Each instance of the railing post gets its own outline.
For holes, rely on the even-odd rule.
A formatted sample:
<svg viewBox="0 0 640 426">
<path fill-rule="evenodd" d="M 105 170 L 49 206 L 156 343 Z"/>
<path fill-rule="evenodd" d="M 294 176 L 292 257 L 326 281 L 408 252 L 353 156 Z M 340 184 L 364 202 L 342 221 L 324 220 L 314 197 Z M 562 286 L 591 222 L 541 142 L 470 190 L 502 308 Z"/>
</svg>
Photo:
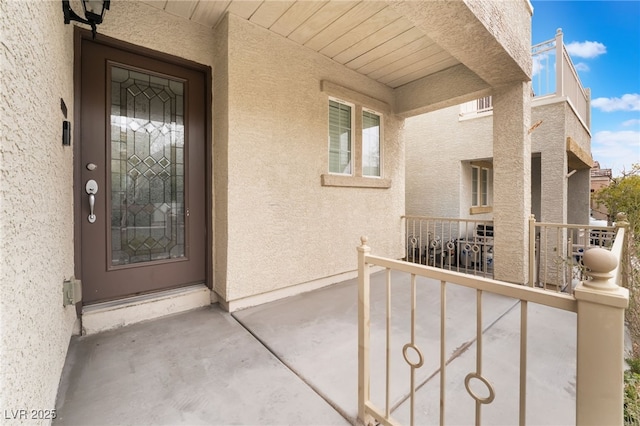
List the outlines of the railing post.
<svg viewBox="0 0 640 426">
<path fill-rule="evenodd" d="M 529 275 L 529 286 L 534 287 L 536 282 L 535 269 L 536 262 L 535 237 L 535 231 L 536 225 L 535 215 L 531 214 L 529 221 Z"/>
<path fill-rule="evenodd" d="M 358 252 L 358 423 L 365 425 L 373 424 L 373 418 L 366 414 L 365 405 L 370 400 L 370 375 L 369 360 L 370 332 L 370 271 L 366 261 L 366 257 L 371 251 L 370 247 L 366 245 L 368 238 L 363 236 L 361 239 L 361 245 L 357 248 Z"/>
<path fill-rule="evenodd" d="M 631 260 L 631 238 L 629 234 L 630 230 L 630 224 L 627 218 L 627 214 L 623 212 L 616 213 L 616 220 L 615 224 L 616 230 L 623 227 L 625 230 L 624 235 L 622 259 L 621 263 L 622 271 L 621 277 L 622 279 L 621 283 L 622 287 L 629 288 Z"/>
<path fill-rule="evenodd" d="M 624 326 L 624 311 L 629 305 L 629 289 L 619 287 L 614 281 L 612 272 L 619 266 L 619 260 L 616 255 L 607 250 L 599 248 L 591 248 L 584 253 L 583 260 L 589 279 L 579 284 L 576 288 L 574 294 L 578 303 L 577 332 L 576 425 L 623 425 Z"/>
<path fill-rule="evenodd" d="M 556 96 L 560 97 L 564 96 L 564 89 L 563 84 L 565 64 L 564 63 L 564 55 L 563 36 L 562 29 L 558 27 L 555 38 L 556 56 Z"/>
</svg>

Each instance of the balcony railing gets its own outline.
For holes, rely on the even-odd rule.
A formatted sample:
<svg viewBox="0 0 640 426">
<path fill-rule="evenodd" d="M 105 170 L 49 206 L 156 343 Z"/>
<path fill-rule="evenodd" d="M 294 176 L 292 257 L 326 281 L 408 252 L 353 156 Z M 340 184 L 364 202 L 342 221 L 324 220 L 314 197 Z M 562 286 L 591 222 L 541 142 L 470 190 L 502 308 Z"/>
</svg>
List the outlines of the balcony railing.
<svg viewBox="0 0 640 426">
<path fill-rule="evenodd" d="M 493 220 L 462 219 L 419 216 L 403 216 L 406 239 L 406 251 L 403 260 L 410 262 L 483 277 L 494 278 L 494 265 L 501 260 L 494 256 L 494 231 Z M 583 259 L 584 252 L 591 248 L 598 247 L 610 250 L 616 238 L 618 226 L 583 225 L 571 224 L 538 223 L 532 215 L 529 224 L 529 237 L 530 251 L 529 268 L 530 286 L 552 291 L 571 293 L 578 283 L 586 277 Z M 627 222 L 623 213 L 618 220 L 619 225 Z"/>
<path fill-rule="evenodd" d="M 617 228 L 613 226 L 579 225 L 546 223 L 539 223 L 531 216 L 529 228 L 530 256 L 529 269 L 530 285 L 550 290 L 571 293 L 578 283 L 585 279 L 585 269 L 583 261 L 584 253 L 591 248 L 598 247 L 611 250 L 615 240 Z"/>
<path fill-rule="evenodd" d="M 410 262 L 433 266 L 453 271 L 488 277 L 493 277 L 493 242 L 494 230 L 492 221 L 486 220 L 457 219 L 416 216 L 403 216 L 405 223 L 405 234 L 407 238 L 405 260 Z"/>
<path fill-rule="evenodd" d="M 576 313 L 577 344 L 576 357 L 576 424 L 585 425 L 623 424 L 623 389 L 622 385 L 624 341 L 624 310 L 628 305 L 629 295 L 627 289 L 620 287 L 620 261 L 622 257 L 625 228 L 617 229 L 617 236 L 610 252 L 596 247 L 585 254 L 584 263 L 589 269 L 589 279 L 579 284 L 573 294 L 555 293 L 539 289 L 402 261 L 373 256 L 365 238 L 358 250 L 359 294 L 358 299 L 358 420 L 363 424 L 397 425 L 390 396 L 390 384 L 399 382 L 397 366 L 391 367 L 391 356 L 400 350 L 405 362 L 404 373 L 410 376 L 408 388 L 404 392 L 410 403 L 410 424 L 415 424 L 415 409 L 420 385 L 416 383 L 416 373 L 426 363 L 425 350 L 434 348 L 419 347 L 417 335 L 429 330 L 430 336 L 439 336 L 439 368 L 437 372 L 440 379 L 439 424 L 446 424 L 445 409 L 451 402 L 446 397 L 448 356 L 455 348 L 447 347 L 448 319 L 452 314 L 448 314 L 447 293 L 461 287 L 476 289 L 476 363 L 464 380 L 469 397 L 475 401 L 475 424 L 481 424 L 483 406 L 492 403 L 496 394 L 488 378 L 483 376 L 482 367 L 488 363 L 498 363 L 502 360 L 487 360 L 488 356 L 483 350 L 483 296 L 487 293 L 500 295 L 520 300 L 520 354 L 518 382 L 519 396 L 519 424 L 524 426 L 527 416 L 527 355 L 535 356 L 537 347 L 527 347 L 528 317 L 528 302 Z M 386 311 L 385 336 L 374 336 L 384 341 L 384 349 L 371 345 L 370 265 L 386 269 L 386 308 L 377 305 L 378 311 Z M 418 299 L 426 293 L 440 293 L 440 306 L 429 303 L 429 310 L 439 312 L 439 324 L 426 324 L 418 308 Z M 395 289 L 391 271 L 410 275 L 410 297 L 407 303 L 392 297 Z M 399 309 L 410 316 L 409 333 L 398 330 L 399 324 L 391 315 Z M 371 394 L 372 375 L 386 384 L 376 396 Z M 477 395 L 468 384 L 472 382 L 485 385 L 485 396 Z M 372 351 L 387 361 L 371 369 Z M 398 334 L 406 334 L 409 341 L 399 341 Z M 431 279 L 417 281 L 419 277 Z"/>
<path fill-rule="evenodd" d="M 590 129 L 590 93 L 583 87 L 576 69 L 563 42 L 563 33 L 558 29 L 556 37 L 533 46 L 531 51 L 533 66 L 532 87 L 533 95 L 537 98 L 556 96 L 557 97 L 566 97 L 587 129 Z M 492 97 L 489 96 L 461 104 L 459 115 L 461 119 L 474 117 L 493 110 Z"/>
<path fill-rule="evenodd" d="M 562 31 L 559 29 L 553 39 L 532 46 L 532 59 L 533 65 L 532 88 L 536 97 L 553 96 L 566 97 L 578 116 L 583 122 L 586 128 L 590 129 L 590 94 L 583 87 L 575 67 L 564 44 Z"/>
</svg>

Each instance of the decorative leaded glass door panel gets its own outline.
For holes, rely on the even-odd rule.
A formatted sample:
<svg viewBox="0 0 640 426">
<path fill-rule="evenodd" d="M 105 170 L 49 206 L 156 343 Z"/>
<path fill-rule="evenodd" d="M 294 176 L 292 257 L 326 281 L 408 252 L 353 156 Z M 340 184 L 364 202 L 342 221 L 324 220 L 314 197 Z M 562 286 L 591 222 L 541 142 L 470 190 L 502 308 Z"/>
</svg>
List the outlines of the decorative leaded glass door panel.
<svg viewBox="0 0 640 426">
<path fill-rule="evenodd" d="M 205 86 L 202 72 L 117 49 L 84 39 L 82 49 L 81 118 L 81 188 L 76 201 L 81 203 L 81 243 L 83 298 L 87 304 L 205 281 L 206 228 L 205 223 Z"/>
<path fill-rule="evenodd" d="M 126 265 L 157 260 L 180 259 L 185 257 L 184 246 L 184 82 L 152 75 L 112 65 L 111 72 L 111 232 L 111 266 Z"/>
</svg>

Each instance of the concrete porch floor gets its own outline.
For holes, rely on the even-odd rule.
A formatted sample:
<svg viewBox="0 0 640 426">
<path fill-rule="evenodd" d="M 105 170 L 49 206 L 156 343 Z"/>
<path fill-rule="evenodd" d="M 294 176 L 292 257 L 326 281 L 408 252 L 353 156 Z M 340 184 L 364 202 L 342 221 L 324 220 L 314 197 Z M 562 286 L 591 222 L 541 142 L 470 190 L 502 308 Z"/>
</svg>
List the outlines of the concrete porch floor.
<svg viewBox="0 0 640 426">
<path fill-rule="evenodd" d="M 322 289 L 229 314 L 216 305 L 91 336 L 72 338 L 57 398 L 57 425 L 178 424 L 303 425 L 337 425 L 354 423 L 357 413 L 357 281 L 351 280 Z M 575 315 L 529 303 L 529 333 L 527 385 L 527 425 L 575 425 Z M 483 294 L 483 349 L 482 373 L 495 387 L 495 401 L 482 409 L 482 424 L 518 424 L 518 401 L 520 305 L 516 300 Z M 475 404 L 464 387 L 464 377 L 476 369 L 476 291 L 447 284 L 446 379 L 445 423 L 459 425 L 474 424 Z M 424 366 L 417 370 L 416 424 L 437 424 L 439 408 L 440 283 L 419 278 L 416 341 L 424 355 Z M 403 424 L 409 424 L 409 369 L 402 356 L 402 346 L 410 340 L 409 302 L 410 276 L 393 273 L 392 316 L 391 395 L 392 415 Z M 372 274 L 372 373 L 371 392 L 373 402 L 384 408 L 384 320 L 385 304 L 384 273 Z M 471 389 L 482 397 L 486 392 L 475 379 Z"/>
</svg>

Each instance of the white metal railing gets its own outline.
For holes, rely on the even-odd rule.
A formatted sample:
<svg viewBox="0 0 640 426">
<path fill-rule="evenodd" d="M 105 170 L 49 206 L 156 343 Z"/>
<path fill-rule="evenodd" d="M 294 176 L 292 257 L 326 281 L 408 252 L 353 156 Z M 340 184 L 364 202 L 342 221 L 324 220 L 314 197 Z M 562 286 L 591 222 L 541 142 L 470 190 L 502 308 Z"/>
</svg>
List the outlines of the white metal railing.
<svg viewBox="0 0 640 426">
<path fill-rule="evenodd" d="M 424 352 L 416 343 L 418 283 L 416 277 L 430 278 L 440 283 L 440 325 L 439 372 L 440 379 L 439 424 L 445 425 L 447 354 L 446 340 L 447 326 L 447 289 L 453 285 L 476 289 L 476 367 L 465 377 L 465 386 L 470 397 L 475 400 L 475 424 L 481 424 L 483 406 L 492 402 L 496 391 L 482 373 L 483 360 L 482 299 L 484 292 L 501 295 L 520 300 L 520 362 L 519 385 L 519 424 L 524 425 L 526 421 L 527 379 L 527 308 L 529 302 L 577 313 L 577 352 L 576 425 L 622 424 L 623 389 L 621 381 L 624 364 L 624 310 L 628 304 L 628 290 L 616 285 L 618 265 L 622 254 L 622 243 L 615 243 L 611 252 L 597 248 L 589 251 L 584 262 L 590 269 L 590 279 L 579 285 L 574 295 L 548 292 L 541 289 L 506 283 L 486 278 L 371 255 L 364 236 L 358 249 L 358 421 L 367 424 L 397 425 L 390 399 L 391 368 L 390 363 L 392 334 L 391 301 L 394 286 L 391 280 L 391 271 L 400 271 L 410 275 L 411 294 L 408 306 L 411 320 L 409 341 L 402 346 L 402 354 L 409 370 L 410 382 L 407 392 L 410 405 L 410 425 L 415 423 L 415 406 L 417 397 L 416 371 L 425 364 Z M 370 364 L 371 320 L 370 309 L 371 301 L 370 266 L 386 268 L 386 298 L 385 347 L 383 355 L 386 359 L 384 370 L 385 394 L 383 407 L 372 402 L 370 390 L 372 368 Z M 468 385 L 471 380 L 482 382 L 489 391 L 486 397 L 476 395 Z M 618 240 L 624 240 L 624 227 L 618 230 Z"/>
<path fill-rule="evenodd" d="M 564 44 L 562 31 L 558 30 L 555 38 L 532 46 L 531 50 L 533 67 L 532 88 L 534 96 L 540 98 L 547 96 L 567 97 L 579 117 L 587 128 L 590 129 L 590 94 L 582 85 L 577 71 Z M 460 118 L 470 118 L 493 111 L 492 96 L 487 96 L 460 105 Z"/>
<path fill-rule="evenodd" d="M 471 117 L 476 116 L 480 114 L 491 112 L 493 109 L 492 100 L 492 96 L 488 96 L 481 98 L 461 104 L 459 116 L 461 117 Z"/>
<path fill-rule="evenodd" d="M 487 220 L 461 219 L 417 216 L 402 216 L 405 222 L 406 247 L 405 260 L 410 262 L 433 266 L 454 271 L 483 276 L 493 277 L 494 264 L 493 249 L 493 238 L 494 234 L 493 221 Z"/>
<path fill-rule="evenodd" d="M 571 293 L 578 283 L 584 279 L 585 268 L 583 262 L 583 256 L 586 250 L 595 247 L 611 249 L 616 238 L 616 226 L 610 226 L 544 223 L 538 223 L 532 214 L 529 223 L 529 242 L 530 246 L 529 273 L 530 281 L 529 285 L 557 291 Z"/>
<path fill-rule="evenodd" d="M 532 88 L 536 97 L 552 95 L 568 98 L 576 113 L 588 128 L 590 128 L 590 94 L 583 87 L 576 69 L 563 42 L 562 30 L 558 29 L 555 38 L 532 46 L 532 59 L 533 65 Z"/>
</svg>

